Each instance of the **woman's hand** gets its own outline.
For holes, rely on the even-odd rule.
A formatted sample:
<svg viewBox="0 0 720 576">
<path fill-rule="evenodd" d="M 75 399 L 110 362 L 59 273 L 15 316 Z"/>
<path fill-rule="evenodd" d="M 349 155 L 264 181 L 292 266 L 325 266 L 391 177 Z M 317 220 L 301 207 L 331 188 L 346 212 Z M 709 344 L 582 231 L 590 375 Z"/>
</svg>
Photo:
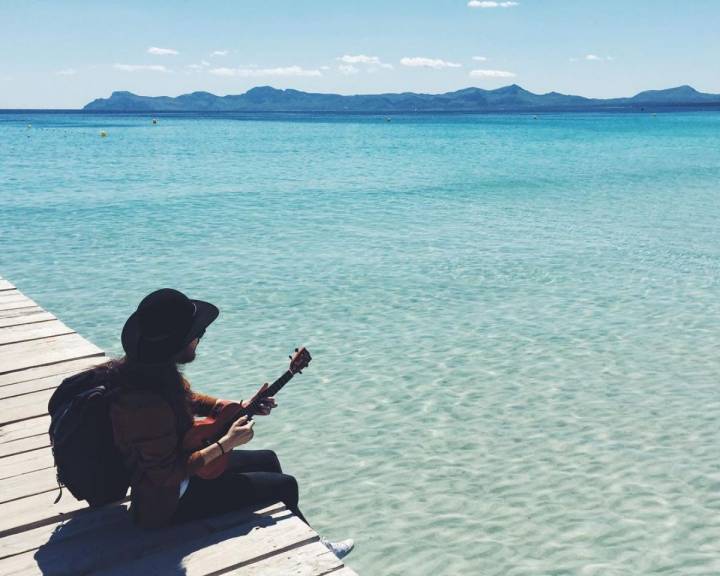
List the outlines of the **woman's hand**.
<svg viewBox="0 0 720 576">
<path fill-rule="evenodd" d="M 265 391 L 270 386 L 267 382 L 262 385 L 258 391 L 250 400 L 246 400 L 241 403 L 243 408 L 247 408 L 257 401 L 258 415 L 269 415 L 272 409 L 278 405 L 273 397 L 260 398 Z"/>
<path fill-rule="evenodd" d="M 253 438 L 254 434 L 253 429 L 254 421 L 248 421 L 247 416 L 242 416 L 233 423 L 225 436 L 220 441 L 222 446 L 228 451 L 236 447 L 247 443 Z"/>
</svg>

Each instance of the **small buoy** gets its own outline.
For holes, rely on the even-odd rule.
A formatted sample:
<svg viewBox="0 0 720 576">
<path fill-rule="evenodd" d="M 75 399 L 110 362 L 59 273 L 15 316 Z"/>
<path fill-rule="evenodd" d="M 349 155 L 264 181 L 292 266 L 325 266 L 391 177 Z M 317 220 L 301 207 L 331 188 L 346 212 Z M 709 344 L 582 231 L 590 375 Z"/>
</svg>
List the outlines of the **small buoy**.
<svg viewBox="0 0 720 576">
<path fill-rule="evenodd" d="M 533 119 L 536 120 L 538 119 L 538 116 L 534 116 Z"/>
<path fill-rule="evenodd" d="M 107 137 L 107 132 L 103 130 L 103 131 L 100 132 L 100 136 L 103 138 Z"/>
<path fill-rule="evenodd" d="M 152 124 L 155 125 L 159 124 L 158 123 L 158 120 L 154 118 L 152 120 Z"/>
<path fill-rule="evenodd" d="M 391 122 L 391 118 L 389 117 L 387 117 L 385 118 L 386 122 Z"/>
<path fill-rule="evenodd" d="M 32 124 L 27 124 L 27 128 L 29 129 L 32 128 Z"/>
</svg>

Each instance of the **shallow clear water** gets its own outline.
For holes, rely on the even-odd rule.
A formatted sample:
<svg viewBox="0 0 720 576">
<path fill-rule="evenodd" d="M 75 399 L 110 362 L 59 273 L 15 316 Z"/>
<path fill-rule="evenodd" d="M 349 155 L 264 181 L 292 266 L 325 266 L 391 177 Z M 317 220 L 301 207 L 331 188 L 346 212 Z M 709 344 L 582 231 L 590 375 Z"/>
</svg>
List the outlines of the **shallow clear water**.
<svg viewBox="0 0 720 576">
<path fill-rule="evenodd" d="M 217 304 L 223 312 L 202 341 L 197 362 L 188 369 L 195 388 L 228 397 L 245 397 L 284 370 L 288 351 L 302 343 L 315 355 L 311 367 L 282 391 L 277 412 L 258 423 L 251 447 L 272 447 L 301 485 L 301 506 L 316 528 L 330 537 L 354 536 L 358 546 L 348 562 L 363 575 L 717 574 L 720 566 L 720 114 L 469 116 L 405 117 L 310 117 L 162 118 L 156 127 L 146 117 L 0 113 L 0 274 L 101 347 L 118 354 L 121 324 L 147 292 L 168 285 Z"/>
</svg>

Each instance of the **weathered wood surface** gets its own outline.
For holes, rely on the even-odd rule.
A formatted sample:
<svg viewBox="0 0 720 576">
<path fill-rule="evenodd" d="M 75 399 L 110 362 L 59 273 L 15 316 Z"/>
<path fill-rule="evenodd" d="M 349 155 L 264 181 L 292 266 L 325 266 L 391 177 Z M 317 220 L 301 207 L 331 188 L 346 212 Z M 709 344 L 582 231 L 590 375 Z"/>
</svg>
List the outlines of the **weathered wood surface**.
<svg viewBox="0 0 720 576">
<path fill-rule="evenodd" d="M 61 500 L 53 505 L 58 491 L 48 433 L 47 401 L 65 377 L 107 360 L 101 350 L 84 339 L 0 278 L 0 574 L 59 576 L 83 574 L 121 575 L 142 574 L 201 576 L 232 574 L 251 576 L 357 576 L 319 542 L 317 534 L 278 503 L 262 509 L 238 511 L 160 530 L 143 531 L 131 523 L 126 503 L 118 503 L 99 509 L 88 509 L 84 502 L 77 502 L 66 489 Z"/>
<path fill-rule="evenodd" d="M 319 542 L 312 542 L 298 548 L 294 548 L 284 553 L 277 554 L 251 564 L 247 564 L 225 573 L 229 575 L 240 576 L 316 576 L 328 574 L 337 575 L 344 565 L 323 545 Z"/>
<path fill-rule="evenodd" d="M 96 356 L 103 356 L 104 352 L 77 334 L 69 334 L 61 336 L 51 337 L 36 341 L 16 343 L 0 346 L 0 375 L 41 365 L 48 365 L 81 358 Z"/>
<path fill-rule="evenodd" d="M 25 552 L 35 550 L 46 544 L 52 539 L 52 545 L 59 545 L 63 540 L 73 538 L 81 534 L 86 534 L 107 526 L 113 526 L 119 519 L 127 514 L 128 503 L 119 503 L 92 510 L 87 507 L 75 514 L 71 523 L 68 519 L 50 523 L 0 538 L 0 559 Z"/>
<path fill-rule="evenodd" d="M 50 320 L 42 322 L 38 322 L 14 326 L 10 327 L 0 328 L 0 345 L 16 343 L 25 341 L 41 339 L 52 336 L 56 336 L 73 333 L 74 332 L 58 320 Z"/>
<path fill-rule="evenodd" d="M 32 301 L 27 297 L 17 290 L 8 290 L 0 292 L 0 305 L 7 303 Z"/>
<path fill-rule="evenodd" d="M 0 481 L 4 479 L 20 476 L 29 472 L 53 467 L 54 463 L 51 450 L 47 449 L 43 449 L 14 455 L 0 459 Z"/>
<path fill-rule="evenodd" d="M 19 320 L 13 320 L 13 322 L 27 323 L 29 318 L 38 314 L 46 313 L 43 309 L 38 306 L 31 306 L 29 307 L 23 307 L 18 309 L 0 310 L 0 319 L 22 318 Z"/>
<path fill-rule="evenodd" d="M 35 436 L 41 434 L 47 434 L 50 423 L 50 419 L 48 415 L 43 417 L 27 420 L 23 420 L 0 426 L 0 444 L 14 441 Z M 1 400 L 0 402 L 0 410 L 1 408 Z"/>
<path fill-rule="evenodd" d="M 64 361 L 52 364 L 33 367 L 5 374 L 0 374 L 0 387 L 39 379 L 58 374 L 63 374 L 67 375 L 75 373 L 107 361 L 107 358 L 99 356 Z"/>
<path fill-rule="evenodd" d="M 25 531 L 31 528 L 60 521 L 70 517 L 87 508 L 86 503 L 77 501 L 65 490 L 62 499 L 55 505 L 56 493 L 48 492 L 8 501 L 0 505 L 0 537 Z"/>
<path fill-rule="evenodd" d="M 0 414 L 0 424 L 10 423 L 16 421 L 32 418 L 47 414 L 47 409 L 48 401 L 54 390 L 42 390 L 40 391 L 4 399 L 3 406 L 7 406 L 7 411 L 3 410 Z"/>
<path fill-rule="evenodd" d="M 0 559 L 41 548 L 49 543 L 53 546 L 61 545 L 64 540 L 69 540 L 82 534 L 95 533 L 102 531 L 114 532 L 119 527 L 129 524 L 128 509 L 129 505 L 126 501 L 91 510 L 88 508 L 82 509 L 72 516 L 72 521 L 65 519 L 50 523 L 0 538 Z M 216 525 L 211 525 L 204 521 L 209 531 L 219 531 L 219 526 L 224 528 L 237 524 L 241 524 L 259 516 L 265 516 L 280 512 L 286 508 L 282 503 L 276 503 L 265 507 L 249 509 L 226 514 L 222 517 L 223 523 Z M 138 540 L 144 539 L 148 531 L 134 529 L 129 542 L 115 544 L 126 549 L 137 545 Z"/>
<path fill-rule="evenodd" d="M 16 297 L 12 295 L 3 298 L 2 294 L 6 294 L 6 292 L 0 292 L 0 311 L 8 311 L 26 308 L 35 307 L 38 305 L 32 300 L 25 297 Z"/>
<path fill-rule="evenodd" d="M 47 390 L 52 390 L 58 387 L 64 378 L 68 377 L 69 373 L 64 373 L 41 378 L 35 379 L 7 385 L 0 387 L 0 400 L 20 397 Z"/>
<path fill-rule="evenodd" d="M 256 521 L 227 529 L 207 536 L 192 539 L 172 547 L 108 569 L 95 572 L 96 574 L 106 576 L 124 576 L 128 574 L 172 574 L 182 567 L 186 576 L 203 576 L 220 573 L 249 564 L 269 556 L 287 551 L 318 539 L 317 535 L 312 529 L 288 512 L 283 512 L 272 516 L 267 525 L 259 527 Z"/>
<path fill-rule="evenodd" d="M 45 433 L 8 442 L 0 443 L 0 459 L 5 457 L 30 451 L 50 446 L 49 436 Z M 0 498 L 2 495 L 0 492 Z"/>
<path fill-rule="evenodd" d="M 89 514 L 77 513 L 73 519 L 33 529 L 29 539 L 11 539 L 11 546 L 0 550 L 0 573 L 23 575 L 69 576 L 109 568 L 114 565 L 137 559 L 162 549 L 173 548 L 175 544 L 211 534 L 213 530 L 204 522 L 187 523 L 171 527 L 165 530 L 141 530 L 132 524 L 126 505 L 117 505 L 104 508 L 100 514 Z M 238 525 L 273 523 L 273 516 L 288 515 L 280 504 L 255 511 L 247 509 L 228 518 L 229 526 Z M 6 553 L 14 549 L 19 551 L 8 558 Z"/>
<path fill-rule="evenodd" d="M 0 480 L 0 503 L 52 491 L 58 492 L 59 488 L 57 483 L 55 469 L 51 467 L 28 472 L 18 476 L 13 476 Z"/>
<path fill-rule="evenodd" d="M 37 307 L 28 310 L 32 310 L 23 314 L 16 311 L 10 311 L 17 313 L 13 315 L 5 315 L 0 311 L 0 328 L 37 323 L 55 319 L 53 315 Z"/>
</svg>

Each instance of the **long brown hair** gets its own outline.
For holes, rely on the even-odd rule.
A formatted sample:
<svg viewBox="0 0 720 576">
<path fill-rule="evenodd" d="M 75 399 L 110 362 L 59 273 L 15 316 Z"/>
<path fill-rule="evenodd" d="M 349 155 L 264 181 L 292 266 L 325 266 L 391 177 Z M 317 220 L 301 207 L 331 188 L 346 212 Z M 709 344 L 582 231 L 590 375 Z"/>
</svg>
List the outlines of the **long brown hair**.
<svg viewBox="0 0 720 576">
<path fill-rule="evenodd" d="M 155 392 L 164 398 L 171 406 L 175 414 L 179 433 L 183 434 L 192 426 L 193 418 L 191 408 L 191 399 L 192 393 L 189 384 L 180 371 L 177 364 L 173 362 L 159 365 L 144 365 L 133 362 L 126 357 L 113 359 L 95 368 L 97 370 L 103 370 L 111 382 L 117 385 L 119 391 L 126 390 L 147 390 Z"/>
</svg>

